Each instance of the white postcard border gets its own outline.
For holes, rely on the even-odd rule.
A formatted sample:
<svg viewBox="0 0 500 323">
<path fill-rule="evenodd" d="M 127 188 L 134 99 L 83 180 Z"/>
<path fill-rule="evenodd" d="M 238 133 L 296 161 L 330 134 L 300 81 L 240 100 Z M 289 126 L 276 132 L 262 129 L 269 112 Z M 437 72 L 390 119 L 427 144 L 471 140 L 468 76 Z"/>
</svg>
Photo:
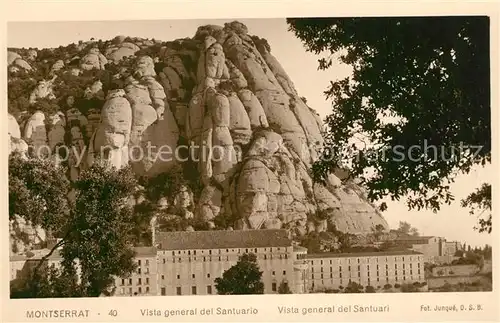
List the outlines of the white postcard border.
<svg viewBox="0 0 500 323">
<path fill-rule="evenodd" d="M 403 321 L 495 321 L 499 319 L 499 279 L 493 279 L 493 292 L 469 293 L 347 294 L 264 295 L 236 296 L 203 296 L 120 298 L 9 300 L 9 257 L 7 248 L 9 244 L 7 215 L 1 218 L 1 278 L 0 282 L 2 299 L 0 312 L 4 321 L 15 322 L 34 320 L 27 317 L 27 311 L 49 309 L 64 309 L 89 310 L 92 314 L 80 321 L 219 321 Z M 489 15 L 491 20 L 492 140 L 493 144 L 492 161 L 498 168 L 498 88 L 498 43 L 499 11 L 496 1 L 478 3 L 461 1 L 368 2 L 360 1 L 339 2 L 329 1 L 205 1 L 188 2 L 178 1 L 84 1 L 80 2 L 64 1 L 8 1 L 4 2 L 2 33 L 2 46 L 6 49 L 6 21 L 117 20 L 251 18 L 269 18 L 297 16 L 354 16 L 421 15 Z M 140 309 L 159 309 L 164 314 L 167 309 L 219 308 L 255 308 L 259 312 L 255 315 L 199 315 L 188 315 L 171 317 L 141 316 Z M 352 306 L 356 304 L 369 305 L 388 305 L 391 311 L 384 313 L 338 313 L 338 306 Z M 422 309 L 421 305 L 449 305 L 483 305 L 485 311 L 427 312 Z M 279 314 L 278 306 L 295 306 L 301 309 L 333 306 L 337 311 L 333 314 Z M 4 212 L 8 212 L 7 158 L 1 158 L 1 202 Z M 495 220 L 493 232 L 493 268 L 499 268 L 499 225 Z M 6 82 L 6 68 L 1 71 L 0 83 L 2 87 L 2 106 L 7 107 Z M 493 189 L 493 209 L 497 210 L 497 203 L 500 199 L 500 190 Z M 497 187 L 500 171 L 492 175 L 492 186 Z M 0 129 L 7 129 L 7 118 L 0 118 Z M 1 148 L 6 157 L 7 135 Z M 57 321 L 76 321 L 81 319 L 61 319 Z M 36 321 L 56 321 L 56 319 L 37 319 Z M 2 50 L 1 57 L 5 61 L 6 50 Z M 109 315 L 112 310 L 118 311 L 116 316 Z M 378 295 L 374 300 L 371 295 Z"/>
</svg>

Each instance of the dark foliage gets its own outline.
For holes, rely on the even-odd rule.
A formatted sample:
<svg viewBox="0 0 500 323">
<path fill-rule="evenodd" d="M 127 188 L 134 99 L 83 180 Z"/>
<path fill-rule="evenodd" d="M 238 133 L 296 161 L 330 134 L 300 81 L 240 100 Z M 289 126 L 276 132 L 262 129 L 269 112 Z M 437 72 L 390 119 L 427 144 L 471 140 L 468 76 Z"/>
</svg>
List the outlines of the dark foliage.
<svg viewBox="0 0 500 323">
<path fill-rule="evenodd" d="M 258 269 L 257 259 L 255 254 L 250 253 L 242 255 L 236 264 L 224 272 L 222 276 L 215 279 L 217 294 L 224 295 L 260 294 L 264 294 L 264 285 L 261 279 L 263 272 Z"/>
<path fill-rule="evenodd" d="M 109 292 L 114 284 L 114 278 L 128 275 L 136 268 L 133 261 L 134 253 L 132 247 L 135 237 L 134 227 L 140 215 L 133 212 L 124 202 L 133 192 L 136 181 L 130 169 L 117 170 L 108 168 L 98 163 L 81 173 L 79 180 L 71 184 L 63 177 L 64 172 L 47 161 L 38 159 L 25 160 L 13 154 L 9 159 L 9 218 L 21 217 L 29 224 L 36 224 L 59 239 L 47 255 L 42 258 L 25 279 L 24 283 L 16 284 L 14 294 L 29 297 L 66 297 L 73 292 L 79 295 L 96 297 Z M 46 269 L 47 260 L 59 247 L 62 258 L 62 268 L 57 271 Z M 73 291 L 60 291 L 61 286 L 68 286 L 78 267 L 81 273 L 78 285 Z M 76 197 L 74 201 L 66 197 L 72 188 Z"/>
<path fill-rule="evenodd" d="M 408 208 L 439 210 L 442 203 L 450 203 L 454 198 L 449 189 L 449 184 L 459 173 L 468 173 L 473 165 L 483 165 L 491 161 L 490 81 L 489 44 L 489 17 L 452 16 L 448 17 L 305 18 L 286 19 L 290 29 L 304 44 L 307 50 L 317 54 L 328 53 L 328 57 L 319 60 L 319 69 L 325 70 L 331 67 L 336 54 L 342 62 L 354 68 L 352 76 L 331 83 L 325 92 L 326 98 L 332 100 L 333 111 L 326 119 L 327 127 L 325 157 L 313 165 L 314 179 L 321 182 L 328 173 L 339 167 L 348 169 L 351 177 L 359 177 L 368 189 L 368 198 L 373 201 L 387 196 L 393 199 L 407 198 Z M 408 158 L 412 145 L 419 148 Z M 372 176 L 364 176 L 366 170 L 372 171 Z M 357 138 L 358 144 L 353 144 L 353 138 Z M 469 146 L 470 150 L 459 148 Z"/>
<path fill-rule="evenodd" d="M 344 293 L 363 293 L 363 286 L 355 282 L 351 282 L 353 281 L 349 282 L 347 286 L 344 290 Z"/>
<path fill-rule="evenodd" d="M 461 201 L 461 205 L 470 209 L 469 214 L 478 216 L 478 222 L 479 226 L 475 228 L 480 232 L 485 232 L 490 233 L 492 232 L 491 193 L 491 185 L 485 183 L 474 192 L 470 193 L 466 198 Z"/>
</svg>

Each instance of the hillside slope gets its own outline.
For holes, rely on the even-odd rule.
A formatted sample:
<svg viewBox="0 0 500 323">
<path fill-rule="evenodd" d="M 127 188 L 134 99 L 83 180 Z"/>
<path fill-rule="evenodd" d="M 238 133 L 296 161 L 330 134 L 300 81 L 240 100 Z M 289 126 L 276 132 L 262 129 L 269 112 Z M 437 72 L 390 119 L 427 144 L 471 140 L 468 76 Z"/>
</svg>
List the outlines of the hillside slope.
<svg viewBox="0 0 500 323">
<path fill-rule="evenodd" d="M 50 147 L 40 151 L 63 160 L 62 165 L 68 166 L 68 178 L 75 180 L 82 169 L 91 165 L 98 157 L 106 159 L 117 168 L 131 166 L 143 184 L 132 203 L 141 203 L 146 199 L 160 210 L 168 209 L 169 217 L 194 218 L 212 228 L 232 229 L 287 228 L 300 237 L 310 231 L 324 231 L 329 224 L 341 231 L 355 233 L 369 232 L 377 224 L 387 227 L 386 221 L 364 197 L 363 190 L 354 184 L 343 185 L 338 177 L 331 175 L 326 186 L 311 181 L 310 168 L 322 143 L 322 122 L 316 112 L 305 104 L 265 39 L 249 35 L 247 27 L 237 21 L 223 26 L 201 26 L 193 37 L 168 42 L 119 36 L 109 41 L 92 41 L 51 49 L 8 49 L 9 122 L 10 150 L 25 154 L 41 147 Z M 178 184 L 165 188 L 165 181 L 174 181 Z"/>
</svg>

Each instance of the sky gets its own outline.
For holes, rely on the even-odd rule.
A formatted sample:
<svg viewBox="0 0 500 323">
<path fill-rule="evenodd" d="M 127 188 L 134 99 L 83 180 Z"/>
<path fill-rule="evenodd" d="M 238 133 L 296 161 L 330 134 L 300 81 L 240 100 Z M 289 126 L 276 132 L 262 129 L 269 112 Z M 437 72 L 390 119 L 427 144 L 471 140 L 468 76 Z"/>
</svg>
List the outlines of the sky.
<svg viewBox="0 0 500 323">
<path fill-rule="evenodd" d="M 159 39 L 165 41 L 194 36 L 198 26 L 209 24 L 222 25 L 233 20 L 169 20 L 85 22 L 10 22 L 7 27 L 7 47 L 36 47 L 40 48 L 55 47 L 93 38 L 105 40 L 113 38 L 118 35 Z M 324 117 L 333 110 L 323 94 L 330 82 L 350 74 L 350 67 L 336 63 L 328 71 L 317 71 L 319 56 L 307 52 L 300 41 L 288 29 L 285 19 L 238 19 L 248 27 L 249 33 L 267 39 L 271 47 L 271 51 L 281 64 L 292 80 L 299 94 L 307 99 L 307 104 Z M 468 214 L 468 210 L 460 207 L 460 200 L 465 197 L 484 182 L 491 182 L 493 167 L 490 165 L 484 168 L 475 169 L 467 175 L 459 176 L 455 183 L 450 186 L 456 200 L 450 205 L 444 205 L 437 214 L 430 211 L 408 211 L 405 201 L 387 201 L 388 209 L 382 213 L 391 228 L 397 228 L 399 221 L 406 221 L 418 229 L 421 234 L 442 236 L 448 240 L 466 242 L 473 246 L 481 246 L 487 243 L 492 245 L 492 236 L 472 230 L 476 223 L 476 218 Z"/>
</svg>

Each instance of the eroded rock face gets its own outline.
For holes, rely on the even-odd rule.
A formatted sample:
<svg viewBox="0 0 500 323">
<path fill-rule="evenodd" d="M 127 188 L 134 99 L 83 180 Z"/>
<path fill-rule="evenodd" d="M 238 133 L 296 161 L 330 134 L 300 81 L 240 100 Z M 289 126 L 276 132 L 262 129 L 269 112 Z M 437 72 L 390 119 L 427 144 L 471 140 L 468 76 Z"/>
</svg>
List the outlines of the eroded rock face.
<svg viewBox="0 0 500 323">
<path fill-rule="evenodd" d="M 14 116 L 9 113 L 8 116 L 8 135 L 14 138 L 21 138 L 21 134 L 19 125 L 17 121 Z"/>
<path fill-rule="evenodd" d="M 133 56 L 136 52 L 140 50 L 138 46 L 133 43 L 129 42 L 123 42 L 126 38 L 118 36 L 114 38 L 115 45 L 106 49 L 105 55 L 107 59 L 116 63 L 127 57 Z"/>
<path fill-rule="evenodd" d="M 129 102 L 125 97 L 125 91 L 121 90 L 114 90 L 109 93 L 105 104 L 101 113 L 101 122 L 99 126 L 91 137 L 87 164 L 91 165 L 97 158 L 108 162 L 114 167 L 118 169 L 122 168 L 128 165 L 129 159 L 129 152 L 128 145 L 130 141 L 132 122 L 132 110 Z"/>
<path fill-rule="evenodd" d="M 273 54 L 267 41 L 250 35 L 246 26 L 236 21 L 220 26 L 201 26 L 193 37 L 164 43 L 160 49 L 155 42 L 138 38 L 116 37 L 101 53 L 96 47 L 65 62 L 56 62 L 51 69 L 77 74 L 81 70 L 106 69 L 108 60 L 119 65 L 112 77 L 115 82 L 109 91 L 98 79 L 85 91 L 84 98 L 105 100 L 103 108 L 92 107 L 83 114 L 69 103 L 65 115 L 46 116 L 37 112 L 28 119 L 22 137 L 30 143 L 47 144 L 54 148 L 65 135 L 78 152 L 86 150 L 85 165 L 77 165 L 71 160 L 70 179 L 75 180 L 82 168 L 92 164 L 97 157 L 105 159 L 118 169 L 130 165 L 138 175 L 152 177 L 180 166 L 190 171 L 182 173 L 196 180 L 200 190 L 195 194 L 185 187 L 165 199 L 176 212 L 175 217 L 198 218 L 211 228 L 224 224 L 226 229 L 288 228 L 296 235 L 325 231 L 331 224 L 340 230 L 355 233 L 369 232 L 378 224 L 388 227 L 385 219 L 365 200 L 363 191 L 354 184 L 344 185 L 338 176 L 330 175 L 325 186 L 312 182 L 310 170 L 312 163 L 318 158 L 317 149 L 324 143 L 321 134 L 322 122 L 316 112 L 305 104 L 287 73 Z M 39 84 L 30 98 L 33 105 L 41 97 L 53 97 L 51 80 Z M 20 135 L 19 126 L 9 117 L 10 149 L 24 149 L 21 143 L 15 142 Z M 13 52 L 8 52 L 9 68 L 23 68 L 13 63 L 23 58 Z M 176 148 L 189 148 L 189 158 L 176 159 Z M 120 67 L 124 59 L 154 45 L 147 55 L 129 59 Z"/>
<path fill-rule="evenodd" d="M 44 80 L 40 81 L 32 92 L 29 98 L 29 103 L 31 104 L 35 104 L 38 99 L 46 98 L 50 99 L 54 99 L 56 98 L 53 91 L 53 81 L 56 79 L 54 78 L 51 80 Z"/>
<path fill-rule="evenodd" d="M 107 58 L 101 53 L 100 52 L 98 48 L 91 48 L 87 54 L 83 57 L 82 57 L 80 65 L 81 69 L 85 70 L 100 69 L 105 69 L 105 66 L 108 62 Z"/>
<path fill-rule="evenodd" d="M 38 56 L 38 52 L 35 50 L 33 49 L 28 51 L 27 59 L 31 61 L 37 60 L 36 59 Z"/>
<path fill-rule="evenodd" d="M 66 121 L 64 113 L 59 111 L 49 117 L 48 128 L 49 128 L 48 135 L 48 144 L 52 152 L 56 146 L 60 144 L 64 144 L 65 133 Z"/>
<path fill-rule="evenodd" d="M 8 51 L 7 54 L 7 65 L 11 65 L 16 59 L 20 59 L 23 57 L 17 53 L 12 51 Z"/>
<path fill-rule="evenodd" d="M 250 229 L 286 227 L 297 229 L 298 235 L 313 231 L 326 231 L 328 221 L 341 230 L 358 233 L 370 231 L 377 224 L 387 225 L 384 219 L 356 192 L 344 193 L 340 180 L 334 176 L 328 186 L 313 185 L 309 171 L 312 163 L 317 157 L 316 147 L 322 146 L 321 123 L 316 114 L 302 101 L 290 78 L 278 61 L 271 53 L 270 47 L 265 40 L 249 36 L 247 27 L 237 22 L 222 27 L 205 26 L 199 28 L 195 37 L 202 41 L 197 70 L 197 85 L 189 105 L 186 121 L 186 133 L 188 138 L 196 143 L 206 143 L 216 157 L 220 157 L 212 148 L 217 146 L 220 154 L 226 156 L 220 161 L 201 161 L 199 169 L 205 187 L 198 203 L 198 213 L 203 218 L 209 220 L 220 214 L 240 217 L 235 226 L 240 229 Z M 312 222 L 307 219 L 308 214 L 312 216 L 321 211 L 327 219 Z M 233 163 L 235 154 L 248 145 L 248 151 Z M 222 190 L 211 186 L 212 181 L 219 184 Z"/>
<path fill-rule="evenodd" d="M 29 118 L 25 126 L 23 139 L 29 143 L 34 149 L 35 154 L 41 156 L 39 157 L 46 156 L 50 153 L 46 148 L 48 147 L 48 141 L 47 132 L 45 124 L 45 116 L 43 112 L 37 111 Z"/>
<path fill-rule="evenodd" d="M 97 80 L 90 86 L 86 88 L 84 95 L 85 99 L 91 99 L 95 98 L 100 100 L 104 100 L 104 98 L 103 83 L 99 80 Z"/>
<path fill-rule="evenodd" d="M 9 155 L 14 152 L 18 153 L 22 156 L 26 157 L 26 153 L 28 152 L 28 146 L 26 142 L 21 138 L 21 133 L 19 125 L 15 117 L 8 113 L 8 132 L 9 136 L 8 149 L 8 153 Z"/>
<path fill-rule="evenodd" d="M 130 144 L 134 146 L 131 156 L 135 160 L 132 160 L 132 165 L 136 173 L 152 176 L 168 170 L 177 163 L 173 153 L 176 148 L 179 135 L 179 131 L 178 126 L 171 110 L 167 106 L 167 98 L 164 87 L 155 79 L 156 74 L 153 59 L 148 56 L 141 56 L 136 62 L 133 74 L 135 77 L 130 76 L 128 79 L 128 84 L 125 88 L 127 100 L 131 103 L 133 119 L 131 132 Z"/>
<path fill-rule="evenodd" d="M 19 58 L 13 62 L 14 65 L 23 69 L 27 71 L 31 71 L 32 69 L 31 65 L 23 59 Z"/>
<path fill-rule="evenodd" d="M 53 73 L 60 70 L 64 68 L 65 65 L 63 60 L 59 60 L 57 61 L 52 65 L 51 69 L 51 73 Z"/>
</svg>

